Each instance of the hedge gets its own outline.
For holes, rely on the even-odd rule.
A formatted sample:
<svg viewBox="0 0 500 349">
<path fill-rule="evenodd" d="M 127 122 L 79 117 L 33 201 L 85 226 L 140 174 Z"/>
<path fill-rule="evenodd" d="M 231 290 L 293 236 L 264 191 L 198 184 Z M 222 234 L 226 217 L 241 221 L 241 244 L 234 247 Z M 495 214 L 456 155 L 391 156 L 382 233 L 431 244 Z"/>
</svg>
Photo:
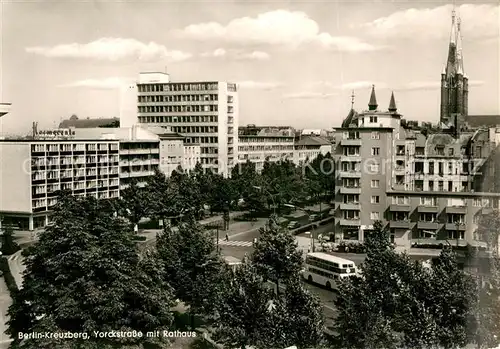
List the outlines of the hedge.
<svg viewBox="0 0 500 349">
<path fill-rule="evenodd" d="M 19 290 L 15 280 L 10 270 L 10 269 L 7 258 L 5 257 L 1 257 L 0 260 L 0 270 L 2 271 L 5 282 L 12 298 L 16 295 Z"/>
<path fill-rule="evenodd" d="M 133 238 L 134 240 L 139 241 L 146 241 L 147 239 L 147 237 L 145 236 L 139 235 L 135 235 Z"/>
</svg>

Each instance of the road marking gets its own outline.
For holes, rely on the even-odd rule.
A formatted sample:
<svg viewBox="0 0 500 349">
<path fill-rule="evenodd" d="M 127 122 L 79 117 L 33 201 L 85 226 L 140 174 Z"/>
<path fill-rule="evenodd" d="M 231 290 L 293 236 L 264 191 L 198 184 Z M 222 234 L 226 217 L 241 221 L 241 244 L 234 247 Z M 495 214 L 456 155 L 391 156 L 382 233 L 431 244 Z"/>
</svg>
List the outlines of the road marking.
<svg viewBox="0 0 500 349">
<path fill-rule="evenodd" d="M 217 243 L 221 246 L 232 246 L 247 247 L 251 247 L 253 246 L 253 242 L 249 241 L 234 241 L 230 240 L 228 241 L 221 239 L 219 239 L 219 243 Z"/>
</svg>

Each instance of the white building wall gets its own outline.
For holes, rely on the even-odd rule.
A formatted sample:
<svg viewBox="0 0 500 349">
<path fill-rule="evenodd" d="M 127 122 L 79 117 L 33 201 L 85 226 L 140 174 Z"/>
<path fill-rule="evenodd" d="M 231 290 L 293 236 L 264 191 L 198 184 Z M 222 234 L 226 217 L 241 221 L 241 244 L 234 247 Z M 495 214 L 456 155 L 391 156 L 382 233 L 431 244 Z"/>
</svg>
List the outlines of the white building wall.
<svg viewBox="0 0 500 349">
<path fill-rule="evenodd" d="M 24 142 L 0 142 L 0 212 L 31 212 L 31 166 L 30 143 Z"/>
<path fill-rule="evenodd" d="M 137 117 L 138 113 L 137 106 L 137 101 L 138 97 L 136 84 L 128 84 L 121 87 L 119 92 L 120 94 L 120 107 L 119 111 L 120 127 L 130 127 L 137 123 Z"/>
</svg>

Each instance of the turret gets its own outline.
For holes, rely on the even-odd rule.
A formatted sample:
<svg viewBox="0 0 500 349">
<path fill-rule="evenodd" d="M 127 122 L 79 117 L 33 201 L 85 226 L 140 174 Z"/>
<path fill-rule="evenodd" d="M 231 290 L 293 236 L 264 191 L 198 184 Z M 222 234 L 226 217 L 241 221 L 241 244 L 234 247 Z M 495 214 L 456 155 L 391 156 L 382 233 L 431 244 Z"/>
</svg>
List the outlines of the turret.
<svg viewBox="0 0 500 349">
<path fill-rule="evenodd" d="M 370 111 L 374 111 L 377 110 L 378 106 L 376 98 L 375 89 L 375 85 L 372 85 L 372 89 L 370 98 L 368 106 Z"/>
<path fill-rule="evenodd" d="M 396 113 L 397 111 L 396 103 L 395 100 L 394 96 L 394 92 L 392 92 L 389 106 L 388 111 L 392 113 Z"/>
</svg>

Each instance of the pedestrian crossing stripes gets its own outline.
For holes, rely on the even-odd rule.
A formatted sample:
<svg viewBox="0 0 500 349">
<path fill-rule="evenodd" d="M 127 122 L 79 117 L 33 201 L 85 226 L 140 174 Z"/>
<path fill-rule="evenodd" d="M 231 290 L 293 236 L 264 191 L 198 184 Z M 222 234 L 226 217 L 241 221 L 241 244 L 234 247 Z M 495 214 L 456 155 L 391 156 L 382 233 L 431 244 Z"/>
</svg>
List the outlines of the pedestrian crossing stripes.
<svg viewBox="0 0 500 349">
<path fill-rule="evenodd" d="M 230 246 L 245 247 L 249 247 L 253 246 L 253 242 L 249 241 L 230 241 L 232 240 L 227 241 L 223 239 L 219 239 L 219 245 L 222 246 Z"/>
</svg>

